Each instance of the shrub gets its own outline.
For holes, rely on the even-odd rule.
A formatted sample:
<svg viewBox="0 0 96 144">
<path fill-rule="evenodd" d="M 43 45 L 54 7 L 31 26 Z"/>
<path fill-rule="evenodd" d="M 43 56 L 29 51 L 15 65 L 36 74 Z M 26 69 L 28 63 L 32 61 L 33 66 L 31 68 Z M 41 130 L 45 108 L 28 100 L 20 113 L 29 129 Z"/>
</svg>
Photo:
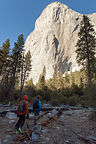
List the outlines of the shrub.
<svg viewBox="0 0 96 144">
<path fill-rule="evenodd" d="M 67 104 L 68 102 L 67 96 L 66 98 L 64 95 L 58 98 L 60 99 L 58 100 L 60 104 Z"/>
<path fill-rule="evenodd" d="M 79 100 L 78 96 L 76 95 L 69 97 L 68 100 L 68 104 L 72 106 L 74 106 L 78 104 Z"/>
<path fill-rule="evenodd" d="M 52 98 L 51 103 L 53 106 L 58 106 L 59 104 L 59 103 L 58 99 L 53 99 Z"/>
<path fill-rule="evenodd" d="M 89 115 L 89 117 L 91 120 L 95 120 L 96 122 L 96 111 L 92 111 Z"/>
</svg>

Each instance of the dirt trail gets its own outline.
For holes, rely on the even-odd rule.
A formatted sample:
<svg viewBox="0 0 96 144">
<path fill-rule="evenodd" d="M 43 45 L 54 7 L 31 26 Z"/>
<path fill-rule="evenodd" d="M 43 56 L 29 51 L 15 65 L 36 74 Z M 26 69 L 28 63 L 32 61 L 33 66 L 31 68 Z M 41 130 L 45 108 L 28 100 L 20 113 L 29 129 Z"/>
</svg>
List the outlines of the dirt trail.
<svg viewBox="0 0 96 144">
<path fill-rule="evenodd" d="M 72 144 L 96 144 L 96 122 L 88 119 L 90 118 L 88 117 L 91 111 L 85 110 L 72 110 L 68 111 L 63 111 L 62 115 L 58 118 L 52 121 L 51 123 L 44 127 L 42 125 L 42 129 L 40 135 L 41 142 L 39 143 L 38 141 L 36 144 Z M 16 122 L 9 124 L 9 122 L 10 120 L 0 116 L 0 135 L 1 143 L 4 144 L 16 144 L 16 141 L 12 140 L 18 136 L 15 133 L 15 127 L 14 129 L 15 124 L 18 119 L 17 117 L 15 121 Z M 27 120 L 26 120 L 25 124 L 23 128 L 23 131 L 27 131 L 28 130 L 27 125 L 27 123 L 32 130 L 34 126 L 34 117 L 32 117 Z M 49 116 L 50 115 L 46 114 L 38 120 L 38 123 L 41 123 L 45 121 Z M 28 144 L 34 144 L 36 143 L 35 142 L 33 143 L 31 141 L 27 141 Z M 23 142 L 20 142 L 17 144 L 21 144 Z M 24 144 L 27 142 L 25 141 L 23 141 Z"/>
</svg>

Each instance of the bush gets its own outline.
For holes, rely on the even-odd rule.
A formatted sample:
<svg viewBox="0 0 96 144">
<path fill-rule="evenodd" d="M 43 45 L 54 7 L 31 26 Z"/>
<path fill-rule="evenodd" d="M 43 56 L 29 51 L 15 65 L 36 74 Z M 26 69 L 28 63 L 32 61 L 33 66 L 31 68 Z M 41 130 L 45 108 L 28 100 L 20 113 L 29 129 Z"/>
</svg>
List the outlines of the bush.
<svg viewBox="0 0 96 144">
<path fill-rule="evenodd" d="M 79 103 L 79 99 L 77 95 L 75 95 L 70 97 L 69 96 L 68 103 L 69 105 L 74 106 L 78 104 Z"/>
<path fill-rule="evenodd" d="M 52 98 L 51 103 L 53 106 L 58 106 L 59 104 L 59 103 L 58 99 L 53 99 Z"/>
<path fill-rule="evenodd" d="M 96 122 L 96 111 L 92 111 L 89 116 L 89 117 L 91 120 L 95 120 Z"/>
<path fill-rule="evenodd" d="M 67 98 L 68 97 L 72 96 L 72 92 L 71 88 L 67 88 L 64 90 L 64 94 Z"/>
<path fill-rule="evenodd" d="M 89 104 L 90 103 L 87 95 L 83 95 L 85 96 L 81 96 L 80 99 L 80 103 L 82 106 L 83 107 L 88 108 Z"/>
<path fill-rule="evenodd" d="M 78 85 L 73 84 L 72 87 L 72 93 L 75 94 L 79 95 L 79 96 L 83 95 L 83 90 L 80 86 L 79 88 Z"/>
<path fill-rule="evenodd" d="M 68 101 L 67 97 L 63 96 L 61 96 L 58 101 L 59 101 L 60 104 L 67 104 L 68 102 Z"/>
<path fill-rule="evenodd" d="M 85 100 L 88 106 L 91 105 L 89 106 L 96 107 L 96 85 L 92 84 L 91 85 L 86 87 L 84 91 L 84 94 Z"/>
</svg>

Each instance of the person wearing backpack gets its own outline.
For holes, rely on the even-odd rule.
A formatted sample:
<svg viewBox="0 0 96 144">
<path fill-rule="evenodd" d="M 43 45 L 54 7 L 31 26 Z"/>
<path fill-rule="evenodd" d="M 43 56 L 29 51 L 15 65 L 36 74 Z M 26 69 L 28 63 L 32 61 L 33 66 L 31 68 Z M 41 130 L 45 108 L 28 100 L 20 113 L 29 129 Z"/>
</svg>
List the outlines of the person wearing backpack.
<svg viewBox="0 0 96 144">
<path fill-rule="evenodd" d="M 38 116 L 41 109 L 41 100 L 40 102 L 39 98 L 35 98 L 35 102 L 33 104 L 33 110 L 35 114 L 35 117 L 37 114 Z"/>
<path fill-rule="evenodd" d="M 17 117 L 19 117 L 19 119 L 16 124 L 15 126 L 16 130 L 16 133 L 18 133 L 18 130 L 21 134 L 22 132 L 22 128 L 24 124 L 25 120 L 25 118 L 29 118 L 28 109 L 28 96 L 26 95 L 24 95 L 23 98 L 22 102 L 21 100 L 20 102 L 17 109 Z"/>
<path fill-rule="evenodd" d="M 34 126 L 35 124 L 36 126 L 37 116 L 39 116 L 39 113 L 41 109 L 41 101 L 39 100 L 39 96 L 38 98 L 35 98 L 35 102 L 33 104 L 33 110 L 35 114 Z"/>
</svg>

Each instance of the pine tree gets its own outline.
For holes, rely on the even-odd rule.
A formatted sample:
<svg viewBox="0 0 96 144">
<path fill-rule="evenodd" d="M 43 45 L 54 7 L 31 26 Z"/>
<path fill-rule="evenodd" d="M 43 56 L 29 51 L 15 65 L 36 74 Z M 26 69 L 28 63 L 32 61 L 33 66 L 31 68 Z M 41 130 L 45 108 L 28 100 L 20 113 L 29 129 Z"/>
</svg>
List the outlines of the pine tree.
<svg viewBox="0 0 96 144">
<path fill-rule="evenodd" d="M 9 55 L 10 47 L 10 40 L 8 38 L 5 42 L 5 43 L 2 44 L 2 50 L 5 56 L 8 56 Z"/>
<path fill-rule="evenodd" d="M 92 69 L 94 66 L 95 54 L 96 44 L 95 31 L 94 33 L 93 25 L 92 25 L 90 20 L 87 16 L 83 15 L 83 18 L 81 22 L 80 28 L 80 32 L 78 34 L 79 39 L 78 40 L 76 45 L 77 49 L 76 51 L 77 55 L 77 62 L 80 66 L 81 65 L 83 66 L 81 67 L 87 71 L 88 80 L 88 84 L 90 84 L 92 79 Z"/>
<path fill-rule="evenodd" d="M 58 88 L 58 83 L 59 85 L 58 80 L 58 74 L 57 65 L 55 65 L 54 68 L 53 76 L 52 81 L 52 87 L 54 88 Z"/>
<path fill-rule="evenodd" d="M 45 80 L 46 70 L 45 65 L 43 69 L 43 70 L 39 78 L 37 86 L 38 88 L 43 90 L 45 85 Z"/>
<path fill-rule="evenodd" d="M 24 56 L 24 53 L 22 53 L 22 58 L 21 71 L 21 79 L 20 92 L 20 96 L 22 96 L 22 92 L 24 84 L 28 77 L 31 70 L 31 54 L 29 50 Z"/>
<path fill-rule="evenodd" d="M 3 92 L 3 96 L 4 98 L 8 96 L 9 86 L 9 78 L 10 74 L 9 76 L 10 70 L 10 41 L 8 38 L 2 45 L 0 51 L 0 76 L 1 84 L 2 88 L 1 88 Z"/>
<path fill-rule="evenodd" d="M 14 43 L 14 47 L 12 52 L 11 61 L 11 73 L 10 88 L 10 92 L 9 93 L 11 100 L 13 99 L 15 86 L 16 82 L 18 79 L 20 75 L 20 70 L 22 62 L 22 53 L 24 45 L 24 41 L 23 34 L 22 34 L 18 36 L 18 38 L 17 42 Z"/>
<path fill-rule="evenodd" d="M 6 66 L 9 66 L 7 65 L 6 65 L 10 52 L 10 40 L 8 38 L 5 42 L 5 43 L 2 44 L 0 51 L 0 74 L 2 72 L 2 68 Z"/>
<path fill-rule="evenodd" d="M 63 74 L 62 69 L 60 69 L 59 78 L 59 84 L 60 88 L 63 88 L 64 86 Z"/>
</svg>

